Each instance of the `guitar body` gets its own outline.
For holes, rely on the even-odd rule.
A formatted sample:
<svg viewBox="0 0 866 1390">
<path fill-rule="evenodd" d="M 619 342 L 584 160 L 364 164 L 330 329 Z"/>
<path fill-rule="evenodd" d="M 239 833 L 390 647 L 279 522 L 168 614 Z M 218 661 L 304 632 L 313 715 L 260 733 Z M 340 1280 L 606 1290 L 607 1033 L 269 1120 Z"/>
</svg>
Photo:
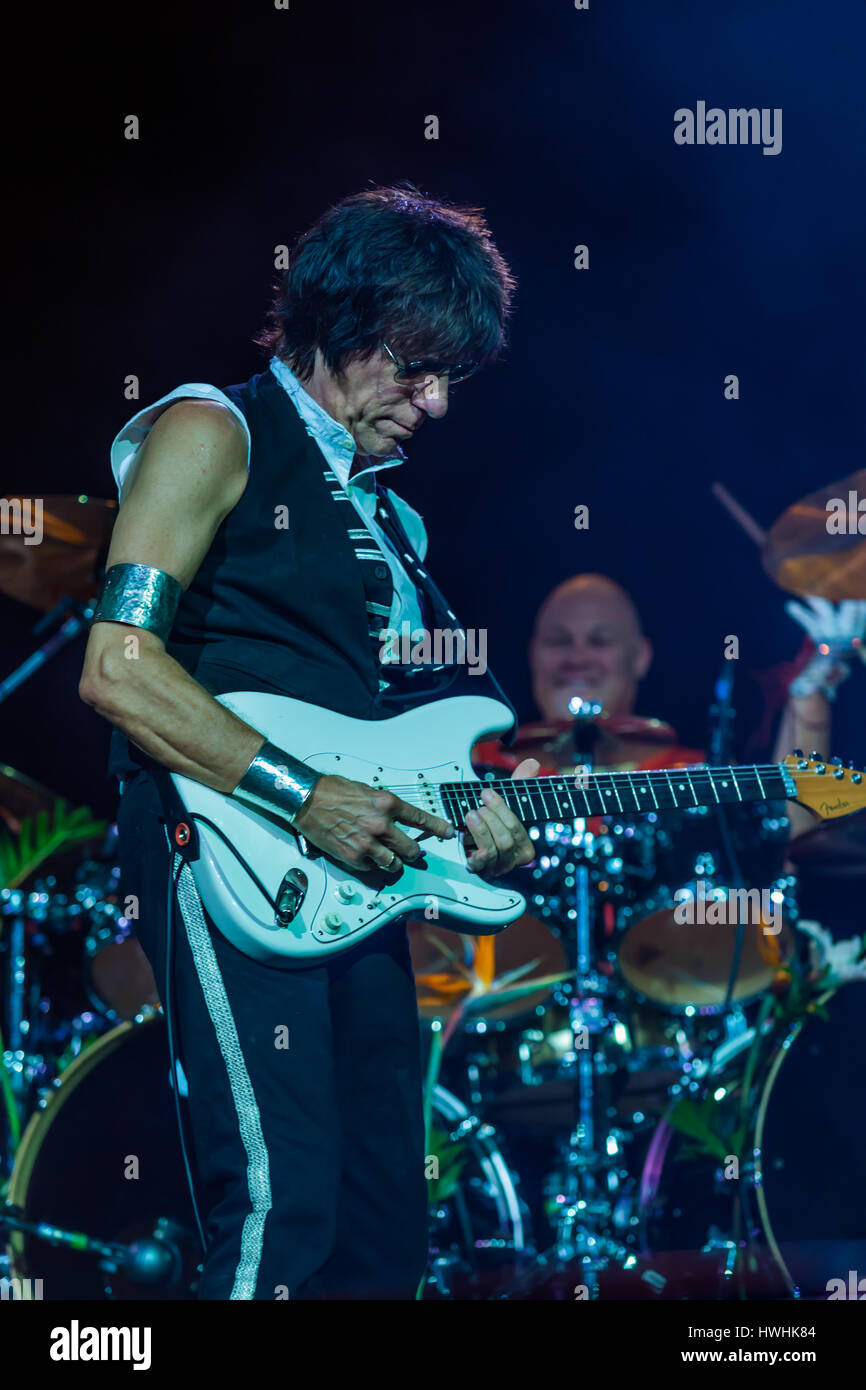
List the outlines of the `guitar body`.
<svg viewBox="0 0 866 1390">
<path fill-rule="evenodd" d="M 172 774 L 173 783 L 198 833 L 200 854 L 190 865 L 203 905 L 221 933 L 242 953 L 276 967 L 323 960 L 358 943 L 394 919 L 411 913 L 449 918 L 453 927 L 475 935 L 494 934 L 523 913 L 526 899 L 512 889 L 491 886 L 467 869 L 459 837 L 441 842 L 431 836 L 422 841 L 424 868 L 402 866 L 396 876 L 377 871 L 357 877 L 310 846 L 308 852 L 286 824 L 184 776 Z M 401 798 L 446 819 L 437 789 L 440 782 L 477 781 L 469 760 L 472 746 L 483 736 L 508 729 L 512 719 L 504 704 L 485 696 L 444 699 L 382 721 L 358 720 L 287 697 L 247 692 L 217 698 L 275 745 L 290 751 L 317 771 L 396 791 Z M 303 897 L 290 922 L 280 926 L 274 910 L 288 873 L 303 875 Z M 405 832 L 413 837 L 420 833 L 404 825 Z"/>
<path fill-rule="evenodd" d="M 344 951 L 395 919 L 410 913 L 449 919 L 456 930 L 479 936 L 501 931 L 525 911 L 525 899 L 512 888 L 495 887 L 468 871 L 459 837 L 442 842 L 424 835 L 422 867 L 400 864 L 395 874 L 378 870 L 358 876 L 322 854 L 279 819 L 177 774 L 170 774 L 186 819 L 198 832 L 188 856 L 201 900 L 217 927 L 238 950 L 264 963 L 280 966 L 319 961 Z M 431 703 L 378 722 L 354 719 L 286 697 L 246 692 L 220 696 L 218 700 L 272 742 L 317 770 L 394 792 L 407 802 L 463 826 L 465 812 L 479 804 L 482 785 L 470 765 L 471 747 L 486 735 L 509 728 L 511 716 L 504 704 L 487 697 L 458 697 Z M 782 764 L 642 770 L 497 781 L 497 790 L 522 823 L 619 814 L 632 815 L 753 800 L 795 799 L 823 820 L 848 815 L 866 806 L 866 786 L 861 771 L 844 769 L 836 758 L 830 766 L 796 752 Z"/>
</svg>

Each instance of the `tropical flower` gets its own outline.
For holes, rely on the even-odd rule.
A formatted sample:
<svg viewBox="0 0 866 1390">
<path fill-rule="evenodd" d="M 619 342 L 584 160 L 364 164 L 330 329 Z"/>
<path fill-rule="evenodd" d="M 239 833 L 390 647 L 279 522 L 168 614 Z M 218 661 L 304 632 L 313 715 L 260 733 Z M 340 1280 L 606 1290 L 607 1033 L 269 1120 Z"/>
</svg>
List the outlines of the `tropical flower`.
<svg viewBox="0 0 866 1390">
<path fill-rule="evenodd" d="M 821 987 L 838 985 L 849 982 L 866 980 L 866 937 L 857 936 L 841 940 L 834 939 L 827 930 L 815 921 L 801 919 L 797 926 L 810 937 L 809 954 L 813 970 L 820 979 Z"/>
</svg>

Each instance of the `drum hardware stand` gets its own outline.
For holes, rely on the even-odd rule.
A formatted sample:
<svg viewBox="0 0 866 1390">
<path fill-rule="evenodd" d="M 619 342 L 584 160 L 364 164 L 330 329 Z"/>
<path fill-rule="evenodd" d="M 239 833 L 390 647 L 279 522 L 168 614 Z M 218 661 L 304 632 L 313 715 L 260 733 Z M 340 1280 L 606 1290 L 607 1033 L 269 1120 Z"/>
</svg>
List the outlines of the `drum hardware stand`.
<svg viewBox="0 0 866 1390">
<path fill-rule="evenodd" d="M 29 1085 L 28 1068 L 24 1045 L 30 1027 L 25 1015 L 26 983 L 26 920 L 21 911 L 24 895 L 16 890 L 4 894 L 5 901 L 2 912 L 6 927 L 0 933 L 6 952 L 4 990 L 6 1005 L 4 1027 L 0 1027 L 0 1087 L 5 1115 L 8 1146 L 4 1145 L 2 1168 L 3 1172 L 10 1172 L 20 1137 L 22 1111 L 26 1101 Z"/>
<path fill-rule="evenodd" d="M 24 1016 L 24 1001 L 26 993 L 26 922 L 20 911 L 22 895 L 16 892 L 10 896 L 11 913 L 7 916 L 5 933 L 7 954 L 6 969 L 6 1050 L 12 1063 L 10 1070 L 10 1079 L 13 1091 L 20 1097 L 25 1087 L 23 1060 L 24 1056 L 24 1039 L 28 1029 Z M 22 1062 L 20 1070 L 16 1061 Z"/>
<path fill-rule="evenodd" d="M 23 1043 L 30 1028 L 22 1007 L 26 989 L 26 929 L 24 917 L 10 914 L 6 946 L 8 954 L 5 987 L 7 1007 L 5 1044 L 0 1049 L 0 1066 L 4 1071 L 3 1096 L 11 1142 L 10 1149 L 15 1149 L 20 1126 L 18 1105 L 26 1096 L 28 1086 L 27 1063 Z M 82 602 L 66 596 L 32 628 L 33 635 L 39 637 L 59 622 L 61 626 L 36 651 L 0 682 L 0 704 L 70 642 L 88 630 L 95 608 L 94 602 Z M 14 906 L 21 906 L 22 895 L 16 893 L 12 898 Z M 14 1102 L 17 1109 L 14 1116 L 10 1108 Z"/>
<path fill-rule="evenodd" d="M 594 916 L 589 865 L 575 864 L 575 982 L 569 1005 L 569 1017 L 575 1060 L 574 1100 L 575 1120 L 563 1152 L 564 1173 L 556 1200 L 559 1209 L 554 1246 L 539 1257 L 538 1266 L 580 1266 L 571 1271 L 586 1288 L 590 1298 L 599 1296 L 597 1274 L 614 1260 L 621 1263 L 629 1259 L 629 1252 L 613 1233 L 613 1205 L 597 1182 L 597 1174 L 610 1165 L 610 1156 L 597 1149 L 598 1079 L 606 1070 L 603 1048 L 590 1043 L 608 1030 L 609 1021 L 603 1000 L 608 986 L 593 969 L 593 934 Z M 593 721 L 603 712 L 600 705 L 575 698 L 568 705 L 575 719 L 573 737 L 576 764 L 591 770 L 592 752 L 599 732 Z"/>
</svg>

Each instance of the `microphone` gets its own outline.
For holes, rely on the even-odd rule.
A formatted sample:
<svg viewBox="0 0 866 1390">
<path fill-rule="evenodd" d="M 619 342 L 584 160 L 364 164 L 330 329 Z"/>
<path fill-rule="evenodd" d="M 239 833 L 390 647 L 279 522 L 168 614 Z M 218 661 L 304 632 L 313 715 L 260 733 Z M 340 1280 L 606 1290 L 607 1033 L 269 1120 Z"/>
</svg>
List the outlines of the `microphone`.
<svg viewBox="0 0 866 1390">
<path fill-rule="evenodd" d="M 735 711 L 732 704 L 735 676 L 735 660 L 724 658 L 719 676 L 714 687 L 714 700 L 710 708 L 709 719 L 708 758 L 710 767 L 724 764 L 729 757 L 730 742 Z"/>
<path fill-rule="evenodd" d="M 594 721 L 603 714 L 602 703 L 586 700 L 574 695 L 569 701 L 568 708 L 574 719 L 572 737 L 576 763 L 591 765 L 593 750 L 601 732 Z"/>
</svg>

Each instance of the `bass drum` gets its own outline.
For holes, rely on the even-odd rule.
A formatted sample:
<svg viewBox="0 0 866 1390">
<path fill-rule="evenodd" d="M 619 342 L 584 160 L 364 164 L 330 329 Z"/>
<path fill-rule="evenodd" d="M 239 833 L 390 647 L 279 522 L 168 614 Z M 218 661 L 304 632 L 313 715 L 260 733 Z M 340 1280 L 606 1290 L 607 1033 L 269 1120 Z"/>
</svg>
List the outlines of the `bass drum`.
<svg viewBox="0 0 866 1390">
<path fill-rule="evenodd" d="M 866 1149 L 866 1063 L 863 1048 L 863 1021 L 866 1008 L 866 981 L 851 982 L 823 998 L 829 1019 L 814 1015 L 797 1025 L 773 1058 L 763 1089 L 755 1123 L 755 1204 L 769 1251 L 789 1294 L 827 1298 L 833 1279 L 847 1283 L 850 1269 L 866 1275 L 866 1184 L 863 1180 Z"/>
<path fill-rule="evenodd" d="M 191 1298 L 199 1249 L 177 1130 L 165 1020 L 156 1015 L 133 1023 L 123 1023 L 91 1044 L 67 1067 L 25 1129 L 11 1177 L 8 1200 L 24 1221 L 43 1223 L 111 1244 L 157 1239 L 165 1256 L 162 1279 L 148 1283 L 146 1267 L 136 1281 L 118 1270 L 104 1270 L 98 1255 L 48 1243 L 28 1233 L 14 1232 L 9 1241 L 14 1275 L 42 1279 L 42 1297 L 47 1300 L 176 1299 Z"/>
<path fill-rule="evenodd" d="M 866 1135 L 866 1109 L 862 1104 L 866 1075 L 862 1038 L 866 983 L 855 981 L 819 998 L 828 1018 L 813 1014 L 795 1023 L 759 1066 L 740 1154 L 740 1180 L 725 1179 L 723 1159 L 695 1155 L 690 1142 L 667 1118 L 657 1127 L 649 1146 L 641 1180 L 639 1208 L 643 1258 L 666 1270 L 669 1297 L 734 1297 L 741 1286 L 747 1297 L 827 1297 L 833 1279 L 847 1281 L 849 1270 L 866 1271 L 866 1188 L 862 1180 Z M 755 1032 L 753 1028 L 718 1051 L 706 1079 L 704 1095 L 717 1095 L 719 1120 L 731 1132 L 737 1123 L 743 1075 Z M 733 1240 L 749 1234 L 749 1245 L 735 1267 Z M 742 1206 L 737 1238 L 737 1202 Z"/>
<path fill-rule="evenodd" d="M 461 1101 L 442 1086 L 435 1087 L 432 1107 L 434 1152 L 428 1159 L 428 1183 L 432 1184 L 430 1192 L 430 1233 L 428 1269 L 424 1287 L 423 1299 L 485 1300 L 505 1297 L 512 1284 L 516 1283 L 534 1257 L 526 1208 L 518 1194 L 518 1180 L 501 1153 L 494 1128 L 471 1113 Z"/>
</svg>

